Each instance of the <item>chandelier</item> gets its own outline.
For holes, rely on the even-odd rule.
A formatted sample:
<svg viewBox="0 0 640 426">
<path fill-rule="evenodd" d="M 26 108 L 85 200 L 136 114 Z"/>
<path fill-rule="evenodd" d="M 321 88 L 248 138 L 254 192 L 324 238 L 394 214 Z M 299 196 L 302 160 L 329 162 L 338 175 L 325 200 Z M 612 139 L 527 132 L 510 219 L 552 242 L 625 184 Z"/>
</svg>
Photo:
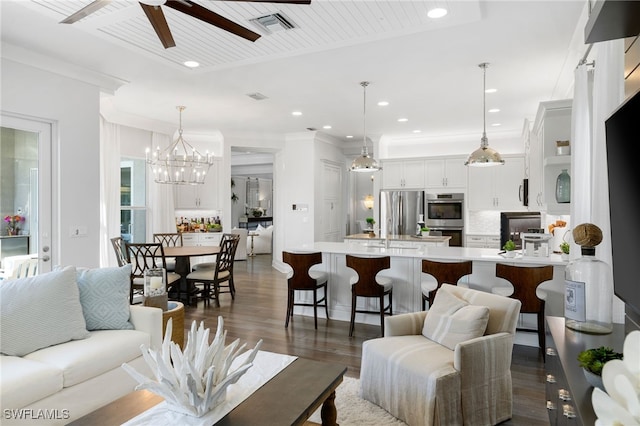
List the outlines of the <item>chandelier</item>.
<svg viewBox="0 0 640 426">
<path fill-rule="evenodd" d="M 158 146 L 151 155 L 149 147 L 146 150 L 146 163 L 149 164 L 154 177 L 155 182 L 164 184 L 191 185 L 203 184 L 207 173 L 213 162 L 213 155 L 207 151 L 204 156 L 201 154 L 183 138 L 182 119 L 182 111 L 187 107 L 183 106 L 177 106 L 179 113 L 179 123 L 178 136 L 175 141 L 163 150 Z"/>
<path fill-rule="evenodd" d="M 505 162 L 497 151 L 489 147 L 488 143 L 488 139 L 486 135 L 486 69 L 489 64 L 487 63 L 482 63 L 477 66 L 483 69 L 483 130 L 480 148 L 472 152 L 465 163 L 465 165 L 478 167 L 482 167 L 498 165 L 503 165 Z"/>
<path fill-rule="evenodd" d="M 351 171 L 360 172 L 371 172 L 378 171 L 382 169 L 373 157 L 369 155 L 367 146 L 366 127 L 366 88 L 370 82 L 364 81 L 359 84 L 363 87 L 364 96 L 363 111 L 363 146 L 361 155 L 355 158 L 352 163 L 350 169 Z"/>
</svg>

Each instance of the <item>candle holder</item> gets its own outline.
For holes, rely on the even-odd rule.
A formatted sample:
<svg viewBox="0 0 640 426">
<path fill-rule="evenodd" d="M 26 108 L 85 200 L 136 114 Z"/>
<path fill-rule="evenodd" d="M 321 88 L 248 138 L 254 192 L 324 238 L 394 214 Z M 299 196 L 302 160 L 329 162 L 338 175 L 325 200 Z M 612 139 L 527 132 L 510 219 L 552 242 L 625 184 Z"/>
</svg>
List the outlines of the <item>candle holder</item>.
<svg viewBox="0 0 640 426">
<path fill-rule="evenodd" d="M 158 307 L 166 311 L 168 308 L 168 296 L 166 290 L 166 276 L 164 268 L 150 268 L 145 271 L 144 280 L 144 299 L 143 303 L 145 306 Z"/>
</svg>

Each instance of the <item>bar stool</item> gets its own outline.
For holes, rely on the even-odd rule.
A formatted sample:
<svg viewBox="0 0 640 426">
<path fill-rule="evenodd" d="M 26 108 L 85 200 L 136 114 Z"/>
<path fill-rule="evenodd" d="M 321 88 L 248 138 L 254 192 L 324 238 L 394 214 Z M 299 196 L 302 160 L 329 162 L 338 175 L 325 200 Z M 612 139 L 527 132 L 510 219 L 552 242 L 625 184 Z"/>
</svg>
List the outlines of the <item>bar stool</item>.
<svg viewBox="0 0 640 426">
<path fill-rule="evenodd" d="M 433 276 L 437 282 L 435 288 L 432 282 L 424 280 L 421 284 L 423 310 L 426 310 L 426 303 L 428 299 L 430 304 L 434 299 L 437 291 L 443 283 L 455 285 L 464 276 L 472 273 L 472 261 L 448 262 L 440 262 L 422 259 L 422 272 Z"/>
<path fill-rule="evenodd" d="M 505 279 L 511 283 L 513 287 L 513 294 L 507 294 L 511 290 L 506 287 L 493 287 L 492 293 L 510 297 L 521 301 L 522 304 L 520 314 L 533 313 L 537 314 L 537 330 L 525 329 L 518 328 L 519 331 L 537 331 L 540 349 L 544 359 L 545 351 L 545 327 L 544 323 L 545 307 L 545 300 L 538 297 L 536 293 L 537 287 L 542 283 L 553 279 L 553 266 L 549 265 L 534 267 L 515 266 L 501 263 L 496 263 L 496 276 Z"/>
<path fill-rule="evenodd" d="M 390 257 L 358 257 L 350 255 L 346 255 L 346 266 L 354 270 L 357 274 L 357 276 L 352 277 L 350 281 L 352 293 L 352 299 L 351 316 L 349 336 L 353 336 L 355 321 L 355 314 L 359 313 L 380 314 L 382 336 L 384 336 L 384 315 L 392 315 L 392 299 L 393 281 L 390 277 L 376 276 L 380 271 L 390 268 Z M 363 310 L 357 310 L 357 297 L 372 298 L 377 298 L 379 301 L 379 311 Z M 388 305 L 384 306 L 384 297 L 388 295 Z"/>
<path fill-rule="evenodd" d="M 317 306 L 324 307 L 327 320 L 329 319 L 327 300 L 327 287 L 328 275 L 325 271 L 311 270 L 312 266 L 322 263 L 322 252 L 316 252 L 298 253 L 283 251 L 283 261 L 291 266 L 292 270 L 288 276 L 288 293 L 287 312 L 285 324 L 285 328 L 288 328 L 289 320 L 293 316 L 294 306 L 313 306 L 314 310 L 314 321 L 315 329 L 317 329 Z M 295 302 L 295 291 L 313 291 L 313 303 Z M 323 296 L 319 300 L 317 293 L 319 289 L 323 289 Z"/>
</svg>

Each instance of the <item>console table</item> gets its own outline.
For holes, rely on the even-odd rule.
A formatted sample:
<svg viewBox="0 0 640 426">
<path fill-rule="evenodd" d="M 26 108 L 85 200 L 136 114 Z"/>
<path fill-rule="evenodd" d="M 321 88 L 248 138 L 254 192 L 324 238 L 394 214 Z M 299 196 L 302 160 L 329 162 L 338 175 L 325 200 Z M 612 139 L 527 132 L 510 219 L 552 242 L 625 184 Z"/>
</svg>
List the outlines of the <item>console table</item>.
<svg viewBox="0 0 640 426">
<path fill-rule="evenodd" d="M 612 333 L 604 335 L 581 333 L 565 327 L 564 317 L 546 316 L 547 328 L 547 341 L 545 368 L 546 398 L 550 424 L 554 426 L 567 424 L 578 425 L 593 425 L 596 419 L 591 400 L 591 396 L 593 389 L 587 382 L 583 372 L 577 361 L 578 354 L 583 350 L 605 346 L 611 347 L 617 352 L 622 352 L 625 335 L 624 324 L 614 324 L 614 329 Z"/>
<path fill-rule="evenodd" d="M 270 226 L 273 222 L 273 217 L 267 216 L 261 216 L 259 217 L 240 217 L 238 227 L 242 228 L 251 229 L 255 229 L 257 226 L 259 224 L 264 227 Z"/>
</svg>

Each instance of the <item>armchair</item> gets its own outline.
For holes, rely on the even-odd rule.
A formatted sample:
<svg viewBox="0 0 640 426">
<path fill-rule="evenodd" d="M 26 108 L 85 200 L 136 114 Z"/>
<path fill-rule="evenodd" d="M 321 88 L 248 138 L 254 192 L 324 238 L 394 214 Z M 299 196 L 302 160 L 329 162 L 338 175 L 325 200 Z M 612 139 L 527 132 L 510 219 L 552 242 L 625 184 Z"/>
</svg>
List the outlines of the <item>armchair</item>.
<svg viewBox="0 0 640 426">
<path fill-rule="evenodd" d="M 361 397 L 380 406 L 396 417 L 411 425 L 494 425 L 510 418 L 512 414 L 512 385 L 510 369 L 514 336 L 521 304 L 519 300 L 443 283 L 430 310 L 393 316 L 385 318 L 385 335 L 381 338 L 368 340 L 363 343 L 361 371 Z"/>
</svg>

